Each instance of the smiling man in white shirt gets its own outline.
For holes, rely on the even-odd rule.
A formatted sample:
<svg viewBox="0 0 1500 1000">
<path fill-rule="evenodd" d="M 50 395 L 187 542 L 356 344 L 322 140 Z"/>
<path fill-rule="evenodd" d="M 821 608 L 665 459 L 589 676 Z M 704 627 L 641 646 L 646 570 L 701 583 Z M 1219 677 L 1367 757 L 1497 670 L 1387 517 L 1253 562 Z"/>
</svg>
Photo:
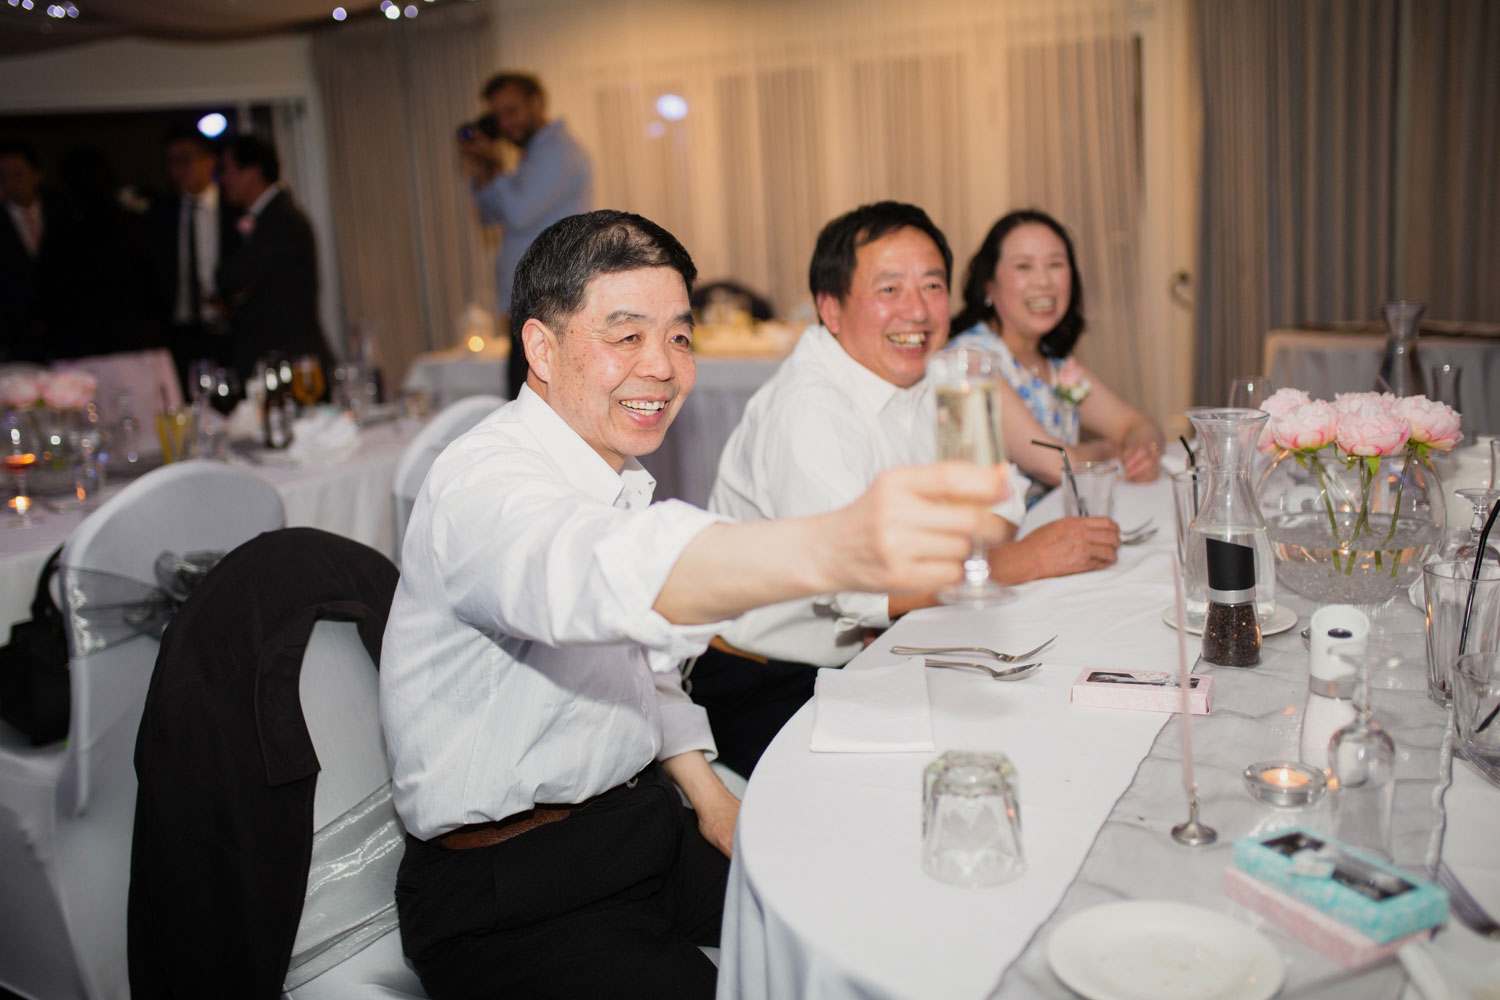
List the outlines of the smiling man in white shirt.
<svg viewBox="0 0 1500 1000">
<path fill-rule="evenodd" d="M 398 811 L 410 835 L 396 890 L 404 949 L 434 999 L 504 995 L 686 997 L 712 995 L 716 970 L 694 945 L 716 943 L 738 803 L 707 766 L 714 745 L 703 712 L 680 691 L 677 668 L 735 615 L 754 607 L 824 592 L 932 587 L 959 577 L 970 534 L 997 539 L 1003 526 L 988 508 L 1007 493 L 997 472 L 955 462 L 893 470 L 845 509 L 801 519 L 734 524 L 678 501 L 649 504 L 654 483 L 635 458 L 656 448 L 693 384 L 690 257 L 671 235 L 638 215 L 598 211 L 565 219 L 540 234 L 518 265 L 512 315 L 531 365 L 526 388 L 440 455 L 425 480 L 403 543 L 402 570 L 381 655 L 381 711 Z M 692 805 L 682 807 L 673 780 Z"/>
<path fill-rule="evenodd" d="M 936 417 L 934 397 L 924 380 L 927 359 L 948 342 L 951 254 L 944 235 L 919 206 L 882 201 L 861 207 L 829 222 L 819 235 L 809 270 L 810 286 L 822 323 L 806 330 L 792 354 L 752 399 L 724 450 L 709 509 L 740 520 L 806 516 L 840 508 L 856 497 L 886 469 L 934 460 Z M 753 610 L 732 623 L 691 668 L 688 680 L 694 701 L 706 707 L 722 762 L 746 776 L 785 721 L 812 695 L 817 668 L 843 665 L 863 648 L 868 638 L 905 613 L 937 602 L 931 591 L 894 595 L 854 592 L 828 594 Z M 1112 565 L 1119 542 L 1117 526 L 1109 518 L 1066 518 L 1040 527 L 1023 541 L 1011 542 L 1024 513 L 1025 480 L 1015 473 L 1011 501 L 997 510 L 1007 521 L 1006 544 L 991 553 L 992 576 L 1007 585 Z"/>
</svg>

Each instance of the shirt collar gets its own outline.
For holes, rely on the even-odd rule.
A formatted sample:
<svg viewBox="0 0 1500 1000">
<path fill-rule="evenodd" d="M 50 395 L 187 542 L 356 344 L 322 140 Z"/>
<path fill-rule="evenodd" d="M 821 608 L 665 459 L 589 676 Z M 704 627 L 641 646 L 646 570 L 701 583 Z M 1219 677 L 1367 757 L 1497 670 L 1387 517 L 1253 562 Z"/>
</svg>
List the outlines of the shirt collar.
<svg viewBox="0 0 1500 1000">
<path fill-rule="evenodd" d="M 925 379 L 910 387 L 899 387 L 883 379 L 850 356 L 830 331 L 820 324 L 814 324 L 805 331 L 797 346 L 798 351 L 806 350 L 832 373 L 861 407 L 865 408 L 871 415 L 877 414 L 893 403 L 912 407 L 926 390 Z"/>
<path fill-rule="evenodd" d="M 571 485 L 598 502 L 635 509 L 649 505 L 656 484 L 654 479 L 634 457 L 627 457 L 623 470 L 619 474 L 541 397 L 525 384 L 514 404 L 521 422 L 533 432 Z"/>
<path fill-rule="evenodd" d="M 219 201 L 219 190 L 216 184 L 211 182 L 197 195 L 183 193 L 182 197 L 185 202 L 190 202 L 203 209 L 216 209 Z"/>
<path fill-rule="evenodd" d="M 247 211 L 250 216 L 257 218 L 272 199 L 282 191 L 281 183 L 277 182 L 269 186 L 255 202 L 251 205 Z"/>
</svg>

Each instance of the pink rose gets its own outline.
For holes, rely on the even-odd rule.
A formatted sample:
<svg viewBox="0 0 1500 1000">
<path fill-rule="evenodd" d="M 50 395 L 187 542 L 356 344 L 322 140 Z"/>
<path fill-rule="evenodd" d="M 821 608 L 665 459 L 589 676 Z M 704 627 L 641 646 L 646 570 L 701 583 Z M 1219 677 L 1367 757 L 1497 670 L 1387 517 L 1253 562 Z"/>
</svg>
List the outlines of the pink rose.
<svg viewBox="0 0 1500 1000">
<path fill-rule="evenodd" d="M 97 379 L 92 375 L 83 371 L 67 371 L 43 375 L 40 380 L 40 392 L 42 400 L 51 408 L 62 410 L 81 409 L 94 399 L 97 388 Z"/>
<path fill-rule="evenodd" d="M 1264 454 L 1270 454 L 1276 450 L 1278 446 L 1273 436 L 1273 429 L 1276 419 L 1312 401 L 1309 394 L 1303 390 L 1292 388 L 1284 388 L 1277 391 L 1261 403 L 1260 409 L 1268 413 L 1270 417 L 1263 426 L 1256 445 L 1258 451 Z"/>
<path fill-rule="evenodd" d="M 1334 441 L 1340 424 L 1340 415 L 1329 402 L 1319 400 L 1306 403 L 1270 420 L 1271 435 L 1276 446 L 1292 450 L 1308 452 L 1321 448 Z"/>
<path fill-rule="evenodd" d="M 1383 456 L 1398 453 L 1410 437 L 1410 425 L 1405 418 L 1379 400 L 1364 402 L 1357 407 L 1339 409 L 1336 436 L 1337 445 L 1351 456 Z"/>
<path fill-rule="evenodd" d="M 34 406 L 40 397 L 40 390 L 37 377 L 29 374 L 18 373 L 0 377 L 0 404 L 9 409 L 19 409 Z"/>
<path fill-rule="evenodd" d="M 256 217 L 248 212 L 236 219 L 236 229 L 244 239 L 248 240 L 253 233 L 256 226 Z"/>
<path fill-rule="evenodd" d="M 1394 413 L 1398 412 L 1399 399 L 1390 393 L 1380 393 L 1370 392 L 1336 394 L 1333 405 L 1340 413 L 1357 410 L 1365 405 L 1373 405 Z"/>
<path fill-rule="evenodd" d="M 1292 388 L 1284 388 L 1278 390 L 1260 404 L 1260 408 L 1271 415 L 1271 422 L 1298 407 L 1312 402 L 1311 398 L 1305 390 Z"/>
<path fill-rule="evenodd" d="M 1083 383 L 1084 379 L 1081 368 L 1077 363 L 1075 359 L 1070 356 L 1064 362 L 1057 372 L 1056 383 L 1058 387 L 1066 389 L 1075 388 Z"/>
<path fill-rule="evenodd" d="M 1460 414 L 1446 404 L 1420 396 L 1402 398 L 1400 402 L 1403 415 L 1410 424 L 1410 440 L 1437 450 L 1448 451 L 1464 438 L 1460 430 L 1461 420 Z"/>
</svg>

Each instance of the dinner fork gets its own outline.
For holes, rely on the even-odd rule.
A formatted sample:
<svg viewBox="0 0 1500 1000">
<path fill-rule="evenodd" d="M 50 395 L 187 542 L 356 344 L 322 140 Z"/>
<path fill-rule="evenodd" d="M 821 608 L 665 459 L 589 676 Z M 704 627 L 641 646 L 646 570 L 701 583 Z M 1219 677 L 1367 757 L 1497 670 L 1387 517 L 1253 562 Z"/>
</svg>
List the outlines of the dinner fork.
<svg viewBox="0 0 1500 1000">
<path fill-rule="evenodd" d="M 985 647 L 971 646 L 941 647 L 920 647 L 899 645 L 891 647 L 890 652 L 896 655 L 923 655 L 970 652 L 988 656 L 1001 662 L 1011 663 L 1030 658 L 1052 644 L 1058 636 L 1055 635 L 1033 649 L 1020 654 L 1009 654 L 996 651 Z"/>
<path fill-rule="evenodd" d="M 1148 518 L 1146 521 L 1132 528 L 1122 530 L 1120 534 L 1122 538 L 1137 535 L 1148 531 L 1155 532 L 1154 522 L 1154 518 Z"/>
<path fill-rule="evenodd" d="M 1138 532 L 1134 534 L 1121 533 L 1121 545 L 1127 546 L 1141 544 L 1151 539 L 1158 533 L 1158 529 L 1153 527 L 1148 530 Z"/>
<path fill-rule="evenodd" d="M 1439 861 L 1436 872 L 1436 881 L 1448 891 L 1451 909 L 1460 922 L 1482 937 L 1493 940 L 1500 940 L 1500 926 L 1468 891 L 1444 861 Z"/>
<path fill-rule="evenodd" d="M 1041 665 L 1039 661 L 999 670 L 978 662 L 925 659 L 925 666 L 937 668 L 971 668 L 981 670 L 997 681 L 1014 681 L 1024 679 L 1037 671 Z"/>
</svg>

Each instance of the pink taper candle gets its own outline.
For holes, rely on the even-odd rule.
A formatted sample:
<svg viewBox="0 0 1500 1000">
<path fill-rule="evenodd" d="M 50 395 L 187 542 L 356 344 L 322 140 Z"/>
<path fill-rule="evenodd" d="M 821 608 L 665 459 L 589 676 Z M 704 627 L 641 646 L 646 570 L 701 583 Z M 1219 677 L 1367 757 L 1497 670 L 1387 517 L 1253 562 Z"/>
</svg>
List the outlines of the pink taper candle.
<svg viewBox="0 0 1500 1000">
<path fill-rule="evenodd" d="M 1194 776 L 1191 731 L 1190 688 L 1190 672 L 1187 659 L 1185 601 L 1180 569 L 1177 560 L 1173 558 L 1172 565 L 1176 603 L 1177 638 L 1179 661 L 1179 685 L 1182 703 L 1180 718 L 1182 726 L 1183 777 L 1185 789 L 1191 798 L 1196 799 L 1196 786 Z"/>
</svg>

